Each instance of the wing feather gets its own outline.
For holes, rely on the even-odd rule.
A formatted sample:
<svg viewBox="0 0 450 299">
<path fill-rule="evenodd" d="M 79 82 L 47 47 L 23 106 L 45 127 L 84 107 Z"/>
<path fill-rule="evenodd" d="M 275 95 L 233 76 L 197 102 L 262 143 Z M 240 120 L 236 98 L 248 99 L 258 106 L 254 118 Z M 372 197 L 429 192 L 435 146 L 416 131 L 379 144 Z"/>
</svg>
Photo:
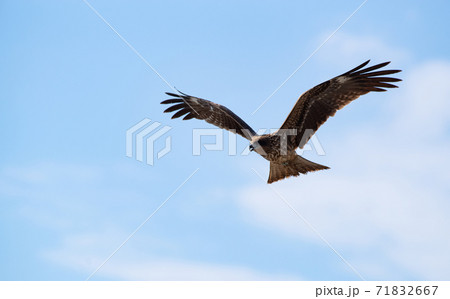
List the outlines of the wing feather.
<svg viewBox="0 0 450 299">
<path fill-rule="evenodd" d="M 390 83 L 402 81 L 401 79 L 383 76 L 394 74 L 400 72 L 400 70 L 378 70 L 381 68 L 387 66 L 390 62 L 381 63 L 370 67 L 364 68 L 370 61 L 370 59 L 362 64 L 343 74 L 316 86 L 306 92 L 300 96 L 287 118 L 280 129 L 297 129 L 297 135 L 290 137 L 289 146 L 292 148 L 303 147 L 322 124 L 330 117 L 334 116 L 336 112 L 360 96 L 372 91 L 379 92 L 387 91 L 385 88 L 396 88 L 397 86 Z"/>
<path fill-rule="evenodd" d="M 203 120 L 220 128 L 225 129 L 238 134 L 250 141 L 252 136 L 256 135 L 256 133 L 248 124 L 226 107 L 201 98 L 193 97 L 180 92 L 180 94 L 166 93 L 167 95 L 175 97 L 164 101 L 160 104 L 175 104 L 164 110 L 165 113 L 177 111 L 171 118 L 177 118 L 185 115 L 183 119 L 184 120 L 195 118 L 201 120 Z"/>
<path fill-rule="evenodd" d="M 179 104 L 171 106 L 165 110 L 164 109 L 164 113 L 174 112 L 173 111 L 186 107 L 185 106 L 185 105 L 186 104 L 183 103 Z"/>
<path fill-rule="evenodd" d="M 188 109 L 184 108 L 185 109 L 182 109 L 175 113 L 172 117 L 172 119 L 178 118 L 190 112 Z"/>
<path fill-rule="evenodd" d="M 176 103 L 180 103 L 184 102 L 180 99 L 167 99 L 169 100 L 162 101 L 161 104 L 168 104 Z"/>
</svg>

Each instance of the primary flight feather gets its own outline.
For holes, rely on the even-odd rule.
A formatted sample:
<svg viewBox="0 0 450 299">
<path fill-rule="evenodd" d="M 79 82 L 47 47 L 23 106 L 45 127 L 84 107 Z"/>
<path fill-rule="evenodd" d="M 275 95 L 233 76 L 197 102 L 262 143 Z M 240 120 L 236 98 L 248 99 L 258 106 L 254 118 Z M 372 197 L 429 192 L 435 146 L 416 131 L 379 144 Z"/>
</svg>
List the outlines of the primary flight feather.
<svg viewBox="0 0 450 299">
<path fill-rule="evenodd" d="M 184 116 L 184 120 L 195 118 L 205 121 L 218 127 L 238 134 L 250 141 L 250 150 L 255 151 L 266 159 L 270 161 L 270 171 L 268 184 L 288 177 L 329 168 L 326 166 L 320 165 L 303 158 L 296 153 L 296 148 L 303 148 L 310 138 L 329 117 L 334 116 L 336 112 L 360 96 L 372 91 L 379 92 L 384 91 L 388 88 L 397 88 L 392 82 L 397 82 L 402 80 L 385 76 L 400 72 L 400 70 L 380 70 L 391 62 L 387 62 L 364 68 L 371 61 L 369 60 L 349 71 L 312 88 L 301 95 L 288 116 L 278 131 L 271 134 L 258 135 L 248 124 L 226 107 L 200 98 L 190 96 L 180 92 L 181 94 L 165 93 L 173 98 L 161 102 L 161 104 L 174 104 L 163 112 L 176 112 L 172 118 Z"/>
</svg>

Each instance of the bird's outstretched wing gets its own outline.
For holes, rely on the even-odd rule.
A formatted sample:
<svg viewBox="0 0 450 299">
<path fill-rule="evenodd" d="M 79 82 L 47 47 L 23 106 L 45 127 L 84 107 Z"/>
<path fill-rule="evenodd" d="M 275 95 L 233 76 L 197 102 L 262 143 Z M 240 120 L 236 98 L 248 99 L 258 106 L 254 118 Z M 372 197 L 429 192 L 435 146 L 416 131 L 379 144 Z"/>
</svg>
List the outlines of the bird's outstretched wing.
<svg viewBox="0 0 450 299">
<path fill-rule="evenodd" d="M 320 84 L 307 91 L 299 97 L 295 105 L 280 129 L 295 129 L 297 134 L 289 137 L 288 146 L 291 148 L 303 147 L 317 130 L 329 117 L 334 116 L 336 112 L 360 96 L 372 91 L 380 92 L 387 90 L 384 88 L 394 88 L 398 86 L 387 82 L 397 82 L 402 80 L 400 79 L 384 76 L 400 72 L 402 70 L 378 70 L 391 62 L 382 63 L 367 68 L 363 68 L 370 62 L 370 59 L 357 67 L 341 75 Z"/>
<path fill-rule="evenodd" d="M 183 120 L 186 120 L 194 118 L 203 120 L 220 128 L 236 133 L 249 140 L 257 133 L 244 121 L 230 110 L 223 106 L 210 101 L 190 96 L 180 92 L 180 94 L 166 93 L 168 95 L 174 97 L 174 98 L 163 101 L 160 104 L 174 104 L 164 111 L 165 113 L 177 111 L 172 117 L 172 119 L 184 116 Z"/>
</svg>

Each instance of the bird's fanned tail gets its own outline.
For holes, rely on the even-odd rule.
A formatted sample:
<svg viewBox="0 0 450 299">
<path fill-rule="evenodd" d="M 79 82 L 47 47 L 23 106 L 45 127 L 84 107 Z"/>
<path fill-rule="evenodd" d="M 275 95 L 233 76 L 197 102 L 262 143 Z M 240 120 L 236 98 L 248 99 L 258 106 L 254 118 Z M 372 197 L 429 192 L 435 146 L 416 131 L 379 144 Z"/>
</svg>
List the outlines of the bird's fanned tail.
<svg viewBox="0 0 450 299">
<path fill-rule="evenodd" d="M 288 162 L 282 164 L 274 162 L 270 162 L 270 170 L 268 182 L 269 184 L 282 179 L 292 176 L 297 176 L 300 174 L 305 174 L 309 172 L 321 170 L 329 169 L 329 167 L 312 162 L 298 155 L 294 159 Z"/>
</svg>

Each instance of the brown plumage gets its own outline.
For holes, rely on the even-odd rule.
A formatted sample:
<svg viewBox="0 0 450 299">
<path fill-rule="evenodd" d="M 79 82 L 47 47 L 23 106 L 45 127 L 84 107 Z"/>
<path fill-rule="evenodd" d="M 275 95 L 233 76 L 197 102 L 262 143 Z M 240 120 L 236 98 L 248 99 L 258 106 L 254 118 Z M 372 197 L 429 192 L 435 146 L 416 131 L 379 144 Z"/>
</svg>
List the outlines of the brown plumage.
<svg viewBox="0 0 450 299">
<path fill-rule="evenodd" d="M 202 99 L 190 96 L 183 93 L 178 94 L 166 93 L 174 98 L 161 102 L 163 104 L 174 104 L 163 112 L 171 112 L 177 111 L 171 118 L 175 118 L 185 115 L 183 119 L 189 119 L 194 118 L 204 120 L 220 128 L 239 134 L 251 142 L 250 150 L 254 150 L 270 162 L 270 172 L 268 184 L 292 176 L 297 176 L 312 171 L 328 169 L 328 167 L 306 160 L 295 153 L 296 148 L 303 148 L 310 138 L 325 121 L 339 110 L 360 96 L 372 91 L 380 92 L 390 88 L 397 88 L 392 82 L 397 82 L 402 80 L 385 76 L 400 72 L 400 70 L 379 70 L 391 62 L 381 63 L 364 69 L 370 59 L 354 69 L 318 85 L 307 91 L 300 96 L 290 113 L 278 131 L 271 134 L 257 135 L 251 127 L 229 109 L 218 104 Z"/>
</svg>

